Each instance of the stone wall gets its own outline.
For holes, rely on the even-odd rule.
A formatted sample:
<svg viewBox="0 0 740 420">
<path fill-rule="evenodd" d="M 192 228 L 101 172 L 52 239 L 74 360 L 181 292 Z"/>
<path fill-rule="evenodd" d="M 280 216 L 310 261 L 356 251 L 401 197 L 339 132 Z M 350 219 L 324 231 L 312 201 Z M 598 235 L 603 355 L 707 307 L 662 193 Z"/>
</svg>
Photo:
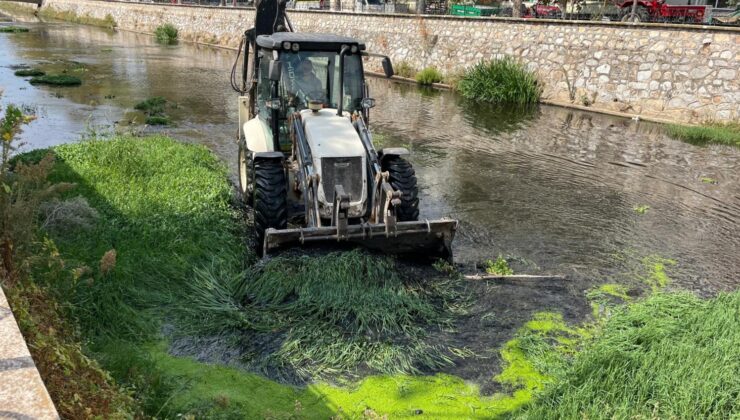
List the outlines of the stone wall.
<svg viewBox="0 0 740 420">
<path fill-rule="evenodd" d="M 496 18 L 463 18 L 447 16 L 386 15 L 382 14 L 295 10 L 288 13 L 295 27 L 304 32 L 332 32 L 356 37 L 365 40 L 370 51 L 387 54 L 397 63 L 403 61 L 418 69 L 434 65 L 448 75 L 453 75 L 483 59 L 508 55 L 516 57 L 538 73 L 545 86 L 544 99 L 579 104 L 589 103 L 592 108 L 622 112 L 682 122 L 700 122 L 706 120 L 740 120 L 740 29 L 676 25 L 646 24 L 635 25 L 604 22 L 581 22 Z M 43 7 L 69 11 L 102 19 L 110 13 L 121 29 L 150 33 L 160 24 L 168 22 L 178 26 L 182 39 L 236 48 L 242 33 L 253 23 L 254 10 L 88 0 L 46 0 Z"/>
</svg>

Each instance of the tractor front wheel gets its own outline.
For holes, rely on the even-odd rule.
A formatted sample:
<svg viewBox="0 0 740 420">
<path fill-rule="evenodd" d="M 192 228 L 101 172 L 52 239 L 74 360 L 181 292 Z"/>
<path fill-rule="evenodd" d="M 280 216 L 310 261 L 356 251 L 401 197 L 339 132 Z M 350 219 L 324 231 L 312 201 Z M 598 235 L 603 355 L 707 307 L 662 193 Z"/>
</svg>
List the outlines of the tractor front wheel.
<svg viewBox="0 0 740 420">
<path fill-rule="evenodd" d="M 253 206 L 257 253 L 262 256 L 264 248 L 265 233 L 268 228 L 283 229 L 287 228 L 287 185 L 286 176 L 282 161 L 275 159 L 259 159 L 253 162 L 254 169 L 253 174 L 254 179 L 253 188 Z"/>
<path fill-rule="evenodd" d="M 382 170 L 389 172 L 389 182 L 394 189 L 401 192 L 401 205 L 396 208 L 397 221 L 414 221 L 418 220 L 419 212 L 418 208 L 419 204 L 417 180 L 414 169 L 411 164 L 402 157 L 394 156 L 390 156 L 383 160 Z"/>
</svg>

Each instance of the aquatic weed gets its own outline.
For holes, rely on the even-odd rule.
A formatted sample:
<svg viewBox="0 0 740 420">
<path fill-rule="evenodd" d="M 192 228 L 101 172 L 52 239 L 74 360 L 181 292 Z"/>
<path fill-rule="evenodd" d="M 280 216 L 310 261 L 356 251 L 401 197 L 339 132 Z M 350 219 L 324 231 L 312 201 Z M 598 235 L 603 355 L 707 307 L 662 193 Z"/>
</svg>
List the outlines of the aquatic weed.
<svg viewBox="0 0 740 420">
<path fill-rule="evenodd" d="M 506 259 L 500 254 L 495 261 L 490 259 L 486 261 L 486 271 L 488 274 L 495 275 L 505 276 L 514 274 L 513 269 L 510 268 L 508 263 Z"/>
<path fill-rule="evenodd" d="M 79 77 L 66 75 L 44 75 L 31 78 L 29 82 L 32 84 L 43 84 L 57 86 L 77 86 L 82 84 L 82 81 Z"/>
<path fill-rule="evenodd" d="M 427 67 L 416 74 L 415 78 L 417 82 L 422 85 L 431 85 L 435 83 L 440 83 L 443 79 L 442 75 L 436 67 Z"/>
<path fill-rule="evenodd" d="M 542 88 L 535 73 L 526 69 L 524 65 L 510 57 L 486 61 L 482 61 L 466 71 L 457 84 L 457 89 L 464 97 L 478 101 L 496 103 L 531 104 L 538 102 L 541 94 Z"/>
<path fill-rule="evenodd" d="M 166 23 L 159 26 L 155 29 L 155 37 L 158 42 L 164 44 L 172 44 L 176 42 L 178 37 L 178 31 L 174 24 Z"/>
</svg>

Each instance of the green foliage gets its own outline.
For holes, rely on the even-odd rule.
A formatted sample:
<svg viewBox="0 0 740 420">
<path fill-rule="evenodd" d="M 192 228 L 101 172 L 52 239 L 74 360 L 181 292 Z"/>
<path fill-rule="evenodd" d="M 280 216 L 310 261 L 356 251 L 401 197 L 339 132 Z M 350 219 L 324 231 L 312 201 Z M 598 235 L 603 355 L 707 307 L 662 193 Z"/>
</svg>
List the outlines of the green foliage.
<svg viewBox="0 0 740 420">
<path fill-rule="evenodd" d="M 159 26 L 155 29 L 155 37 L 158 42 L 164 44 L 172 44 L 176 42 L 178 37 L 178 31 L 176 27 L 170 23 L 166 23 Z"/>
<path fill-rule="evenodd" d="M 31 84 L 44 84 L 58 86 L 76 86 L 81 85 L 82 81 L 79 77 L 66 75 L 45 75 L 33 77 L 30 81 Z"/>
<path fill-rule="evenodd" d="M 457 88 L 464 97 L 483 102 L 526 105 L 538 102 L 542 91 L 540 84 L 535 73 L 526 69 L 524 65 L 508 57 L 489 61 L 482 61 L 466 71 L 457 84 Z"/>
<path fill-rule="evenodd" d="M 29 32 L 29 29 L 24 27 L 10 26 L 0 26 L 0 33 L 25 33 Z"/>
<path fill-rule="evenodd" d="M 146 114 L 146 123 L 150 125 L 171 125 L 171 119 L 166 114 L 165 109 L 168 101 L 162 97 L 152 97 L 135 105 L 135 109 L 142 111 Z"/>
<path fill-rule="evenodd" d="M 253 362 L 261 367 L 290 371 L 304 378 L 326 374 L 347 374 L 361 367 L 384 373 L 415 373 L 421 368 L 437 368 L 451 363 L 445 347 L 426 343 L 428 330 L 450 325 L 454 309 L 449 306 L 453 300 L 459 300 L 459 295 L 452 280 L 429 281 L 423 284 L 405 283 L 399 276 L 391 259 L 372 256 L 359 251 L 309 257 L 281 257 L 271 260 L 263 267 L 250 270 L 246 276 L 238 272 L 230 273 L 217 265 L 197 272 L 189 294 L 196 301 L 183 309 L 199 320 L 195 326 L 207 333 L 227 329 L 238 330 L 254 335 L 279 332 L 284 335 L 278 350 Z"/>
<path fill-rule="evenodd" d="M 146 119 L 146 124 L 151 125 L 170 125 L 171 121 L 169 117 L 165 116 L 161 116 L 157 115 L 158 116 L 148 116 Z"/>
<path fill-rule="evenodd" d="M 165 108 L 167 101 L 164 97 L 152 97 L 140 102 L 134 106 L 135 109 L 143 111 L 151 115 L 157 115 L 165 113 Z"/>
<path fill-rule="evenodd" d="M 2 143 L 0 158 L 0 264 L 0 284 L 4 288 L 15 317 L 46 387 L 62 418 L 131 418 L 135 410 L 132 399 L 119 389 L 107 373 L 93 360 L 87 357 L 82 350 L 79 333 L 67 316 L 64 306 L 58 302 L 50 284 L 69 283 L 76 281 L 74 272 L 60 256 L 53 241 L 38 235 L 38 215 L 45 200 L 54 199 L 72 186 L 64 183 L 51 184 L 46 180 L 54 164 L 54 157 L 48 153 L 35 153 L 34 160 L 10 159 L 10 155 L 15 149 L 13 142 L 22 125 L 33 119 L 11 104 L 0 121 L 0 136 Z"/>
<path fill-rule="evenodd" d="M 60 252 L 67 259 L 91 267 L 99 267 L 77 284 L 66 285 L 61 292 L 71 304 L 85 334 L 94 342 L 110 338 L 138 341 L 154 336 L 158 330 L 154 309 L 164 310 L 181 299 L 186 299 L 184 288 L 192 279 L 194 266 L 208 262 L 216 256 L 239 266 L 241 259 L 231 251 L 241 235 L 235 228 L 236 215 L 230 204 L 232 191 L 226 179 L 226 169 L 205 147 L 185 146 L 163 137 L 140 139 L 123 137 L 104 141 L 90 141 L 59 146 L 55 150 L 58 162 L 51 176 L 54 181 L 76 182 L 75 194 L 83 196 L 98 213 L 97 224 L 90 230 L 84 230 L 56 239 Z M 112 250 L 118 255 L 105 271 L 101 259 Z"/>
<path fill-rule="evenodd" d="M 21 70 L 16 70 L 14 73 L 15 76 L 23 77 L 34 76 L 41 76 L 45 75 L 45 72 L 41 70 L 37 69 L 19 69 Z"/>
<path fill-rule="evenodd" d="M 636 205 L 633 209 L 636 213 L 642 215 L 646 213 L 650 208 L 650 206 L 648 205 Z"/>
<path fill-rule="evenodd" d="M 491 260 L 486 260 L 486 270 L 487 274 L 504 276 L 514 274 L 513 270 L 509 266 L 507 260 L 503 258 L 500 254 L 495 261 Z"/>
<path fill-rule="evenodd" d="M 410 65 L 407 61 L 400 61 L 394 65 L 394 71 L 395 75 L 406 78 L 414 78 L 418 71 Z"/>
<path fill-rule="evenodd" d="M 687 126 L 672 124 L 665 127 L 670 136 L 695 145 L 718 144 L 740 147 L 740 122 L 723 123 L 717 122 L 712 122 L 699 126 Z"/>
<path fill-rule="evenodd" d="M 422 85 L 431 85 L 435 83 L 440 83 L 443 79 L 442 74 L 434 67 L 427 67 L 416 74 L 415 78 L 417 82 Z"/>
<path fill-rule="evenodd" d="M 556 373 L 551 386 L 517 417 L 526 418 L 732 418 L 740 414 L 740 383 L 737 379 L 740 372 L 737 350 L 740 346 L 740 330 L 736 327 L 740 314 L 740 291 L 707 300 L 702 300 L 688 293 L 656 294 L 644 301 L 622 308 L 609 318 L 595 339 L 586 341 L 585 347 L 567 368 Z"/>
</svg>

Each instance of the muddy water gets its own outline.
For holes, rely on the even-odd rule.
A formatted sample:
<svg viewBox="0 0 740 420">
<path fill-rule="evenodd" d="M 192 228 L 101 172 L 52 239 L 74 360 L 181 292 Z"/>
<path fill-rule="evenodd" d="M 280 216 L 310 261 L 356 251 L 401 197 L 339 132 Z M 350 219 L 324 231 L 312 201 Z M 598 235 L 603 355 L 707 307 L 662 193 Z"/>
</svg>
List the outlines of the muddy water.
<svg viewBox="0 0 740 420">
<path fill-rule="evenodd" d="M 371 78 L 371 90 L 379 105 L 371 115 L 375 130 L 385 134 L 387 144 L 408 146 L 422 189 L 422 217 L 454 216 L 462 221 L 455 245 L 456 260 L 468 266 L 499 254 L 509 257 L 518 272 L 565 274 L 588 283 L 615 280 L 640 272 L 644 257 L 659 257 L 677 261 L 669 271 L 677 286 L 705 293 L 736 288 L 740 281 L 740 150 L 720 146 L 696 147 L 667 138 L 659 125 L 546 106 L 527 112 L 476 105 L 448 92 L 428 91 Z M 132 109 L 137 102 L 152 96 L 163 96 L 176 105 L 167 110 L 177 125 L 163 131 L 185 141 L 205 144 L 233 166 L 235 147 L 232 140 L 236 131 L 235 93 L 229 88 L 228 77 L 234 52 L 190 45 L 159 46 L 148 36 L 66 24 L 33 24 L 29 34 L 0 34 L 0 88 L 4 89 L 2 104 L 15 103 L 35 109 L 40 119 L 27 126 L 22 136 L 29 149 L 78 140 L 86 131 L 110 131 L 112 126 L 139 129 L 143 116 Z M 68 69 L 83 78 L 83 86 L 75 88 L 36 87 L 13 75 L 12 65 L 38 65 Z M 635 210 L 638 206 L 650 206 L 643 215 Z"/>
</svg>

